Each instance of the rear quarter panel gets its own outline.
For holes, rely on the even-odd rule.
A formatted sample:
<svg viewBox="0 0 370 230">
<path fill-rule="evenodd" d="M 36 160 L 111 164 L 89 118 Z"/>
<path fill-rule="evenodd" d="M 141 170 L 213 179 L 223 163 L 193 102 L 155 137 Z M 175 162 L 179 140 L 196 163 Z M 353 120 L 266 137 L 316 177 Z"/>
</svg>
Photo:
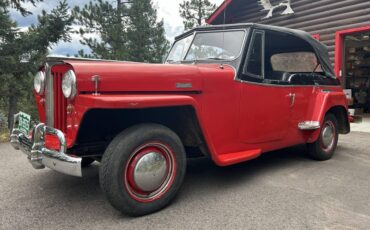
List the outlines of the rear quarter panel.
<svg viewBox="0 0 370 230">
<path fill-rule="evenodd" d="M 342 88 L 339 86 L 335 86 L 329 87 L 317 87 L 316 90 L 315 95 L 312 101 L 311 101 L 307 115 L 307 120 L 320 121 L 320 124 L 322 124 L 324 120 L 325 116 L 328 112 L 331 109 L 338 106 L 343 107 L 347 112 L 348 108 L 348 103 L 345 95 Z M 307 133 L 306 137 L 306 141 L 309 143 L 315 142 L 318 138 L 320 134 L 320 130 L 317 130 L 311 133 Z M 347 115 L 346 117 L 347 121 L 348 119 Z"/>
</svg>

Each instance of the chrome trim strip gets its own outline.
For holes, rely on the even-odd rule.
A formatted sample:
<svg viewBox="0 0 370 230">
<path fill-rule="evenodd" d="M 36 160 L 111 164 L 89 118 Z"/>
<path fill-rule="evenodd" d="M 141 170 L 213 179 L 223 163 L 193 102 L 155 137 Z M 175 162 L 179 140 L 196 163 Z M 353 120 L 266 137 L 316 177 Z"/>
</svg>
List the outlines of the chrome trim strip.
<svg viewBox="0 0 370 230">
<path fill-rule="evenodd" d="M 12 129 L 11 139 L 11 143 L 13 147 L 17 150 L 22 150 L 27 156 L 30 162 L 35 169 L 41 169 L 47 167 L 56 171 L 66 174 L 74 176 L 81 177 L 82 175 L 81 164 L 82 158 L 77 157 L 73 157 L 66 154 L 67 150 L 67 145 L 65 137 L 62 131 L 53 128 L 46 125 L 42 123 L 40 123 L 33 129 L 31 138 L 27 137 L 26 135 L 16 128 Z M 60 147 L 58 151 L 46 148 L 45 145 L 45 135 L 47 134 L 52 135 L 58 138 Z M 18 120 L 19 115 L 17 113 L 14 117 L 15 121 L 19 121 Z"/>
<path fill-rule="evenodd" d="M 301 130 L 315 130 L 320 128 L 321 126 L 320 127 L 320 122 L 318 121 L 303 121 L 298 124 L 298 128 Z"/>
<path fill-rule="evenodd" d="M 99 59 L 85 58 L 79 58 L 63 56 L 53 55 L 48 55 L 46 58 L 46 62 L 56 62 L 73 61 L 93 61 L 108 62 L 112 62 L 129 63 L 140 63 L 138 62 L 127 61 L 117 60 Z"/>
<path fill-rule="evenodd" d="M 45 105 L 46 125 L 52 127 L 54 127 L 54 79 L 52 75 L 51 76 L 51 71 L 52 65 L 51 65 L 48 63 L 45 64 L 46 75 L 46 79 L 45 98 Z"/>
<path fill-rule="evenodd" d="M 176 84 L 176 88 L 192 88 L 192 83 L 190 82 L 177 82 Z"/>
</svg>

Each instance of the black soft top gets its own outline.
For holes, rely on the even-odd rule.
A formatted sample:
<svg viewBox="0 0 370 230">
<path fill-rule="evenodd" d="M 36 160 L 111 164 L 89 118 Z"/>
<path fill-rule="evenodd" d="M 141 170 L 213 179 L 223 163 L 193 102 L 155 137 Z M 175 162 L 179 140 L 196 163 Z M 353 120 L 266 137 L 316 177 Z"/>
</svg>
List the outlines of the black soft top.
<svg viewBox="0 0 370 230">
<path fill-rule="evenodd" d="M 254 23 L 240 23 L 238 24 L 230 24 L 210 26 L 206 26 L 198 27 L 188 31 L 181 35 L 175 38 L 175 40 L 180 39 L 189 35 L 196 31 L 204 31 L 238 29 L 254 28 L 258 29 L 275 31 L 289 34 L 295 36 L 304 40 L 310 45 L 315 52 L 317 57 L 320 62 L 322 69 L 328 77 L 336 78 L 332 66 L 329 56 L 328 50 L 327 46 L 312 37 L 311 34 L 301 30 L 291 29 L 283 27 L 273 26 Z"/>
</svg>

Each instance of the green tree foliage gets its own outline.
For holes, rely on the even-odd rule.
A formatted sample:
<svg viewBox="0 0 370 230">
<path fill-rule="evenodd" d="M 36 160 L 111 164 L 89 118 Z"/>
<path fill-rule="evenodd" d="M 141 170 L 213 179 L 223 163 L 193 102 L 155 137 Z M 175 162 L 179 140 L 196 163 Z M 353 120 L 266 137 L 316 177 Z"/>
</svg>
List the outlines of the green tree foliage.
<svg viewBox="0 0 370 230">
<path fill-rule="evenodd" d="M 1 0 L 0 3 L 0 7 L 4 9 L 5 10 L 10 7 L 17 9 L 23 16 L 26 16 L 32 14 L 32 13 L 26 10 L 27 9 L 22 6 L 23 3 L 30 3 L 35 6 L 37 2 L 41 2 L 44 0 Z"/>
<path fill-rule="evenodd" d="M 79 32 L 82 37 L 81 44 L 86 45 L 91 49 L 92 53 L 91 55 L 85 55 L 82 49 L 79 53 L 81 57 L 91 57 L 107 59 L 116 59 L 121 60 L 127 58 L 126 47 L 126 34 L 125 30 L 127 21 L 124 16 L 126 12 L 126 6 L 119 2 L 116 6 L 107 1 L 99 0 L 95 2 L 92 1 L 81 8 L 77 6 L 74 10 L 75 23 L 81 27 Z M 99 38 L 96 37 L 97 34 Z"/>
<path fill-rule="evenodd" d="M 169 48 L 169 44 L 165 36 L 165 32 L 163 24 L 163 20 L 157 23 L 157 12 L 154 8 L 152 4 L 151 0 L 134 0 L 128 10 L 128 27 L 127 31 L 129 60 L 135 61 L 154 62 L 158 63 L 162 61 L 164 56 L 167 52 Z"/>
<path fill-rule="evenodd" d="M 30 113 L 35 117 L 37 114 L 34 104 L 32 92 L 33 86 L 33 76 L 39 64 L 41 64 L 48 52 L 49 47 L 61 40 L 66 41 L 70 41 L 69 33 L 73 19 L 69 13 L 69 8 L 66 0 L 62 0 L 56 8 L 49 13 L 43 12 L 38 17 L 38 25 L 33 25 L 26 31 L 20 31 L 17 27 L 16 23 L 10 19 L 8 8 L 12 7 L 10 0 L 7 6 L 2 2 L 4 6 L 0 8 L 0 77 L 1 81 L 0 90 L 0 109 L 7 111 L 8 123 L 10 128 L 13 122 L 12 117 L 18 110 L 19 105 L 23 111 Z M 23 1 L 15 1 L 18 2 L 25 2 Z"/>
<path fill-rule="evenodd" d="M 206 19 L 213 13 L 216 8 L 216 5 L 209 2 L 209 0 L 184 0 L 180 5 L 179 11 L 180 15 L 183 19 L 183 23 L 186 31 L 193 28 L 197 26 L 200 26 L 204 24 Z"/>
<path fill-rule="evenodd" d="M 79 33 L 82 36 L 81 43 L 88 46 L 92 51 L 92 55 L 86 55 L 83 51 L 79 51 L 79 55 L 85 57 L 146 62 L 161 62 L 169 47 L 169 44 L 165 37 L 165 33 L 163 25 L 163 21 L 157 21 L 157 12 L 154 8 L 151 0 L 133 0 L 130 2 L 123 2 L 119 0 L 114 5 L 110 2 L 101 0 L 97 0 L 86 5 L 81 8 L 77 6 L 74 10 L 74 15 L 76 19 L 76 23 L 81 26 Z"/>
</svg>

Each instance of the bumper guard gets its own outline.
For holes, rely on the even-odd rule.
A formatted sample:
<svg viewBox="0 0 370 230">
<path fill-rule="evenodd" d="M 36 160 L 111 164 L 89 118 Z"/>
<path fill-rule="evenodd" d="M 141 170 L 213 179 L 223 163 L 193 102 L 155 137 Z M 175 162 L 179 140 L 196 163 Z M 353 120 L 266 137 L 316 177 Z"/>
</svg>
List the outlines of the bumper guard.
<svg viewBox="0 0 370 230">
<path fill-rule="evenodd" d="M 77 157 L 73 157 L 66 154 L 67 148 L 66 140 L 63 132 L 57 129 L 49 127 L 42 123 L 38 124 L 33 128 L 31 138 L 27 137 L 25 134 L 15 127 L 15 125 L 18 121 L 19 114 L 16 114 L 14 117 L 13 127 L 10 139 L 10 142 L 15 149 L 20 150 L 27 155 L 30 162 L 35 169 L 41 169 L 47 167 L 56 171 L 66 174 L 74 176 L 81 177 L 82 175 L 81 164 L 82 158 Z M 60 147 L 59 151 L 57 151 L 45 148 L 45 134 L 53 135 L 57 137 L 59 141 Z"/>
</svg>

